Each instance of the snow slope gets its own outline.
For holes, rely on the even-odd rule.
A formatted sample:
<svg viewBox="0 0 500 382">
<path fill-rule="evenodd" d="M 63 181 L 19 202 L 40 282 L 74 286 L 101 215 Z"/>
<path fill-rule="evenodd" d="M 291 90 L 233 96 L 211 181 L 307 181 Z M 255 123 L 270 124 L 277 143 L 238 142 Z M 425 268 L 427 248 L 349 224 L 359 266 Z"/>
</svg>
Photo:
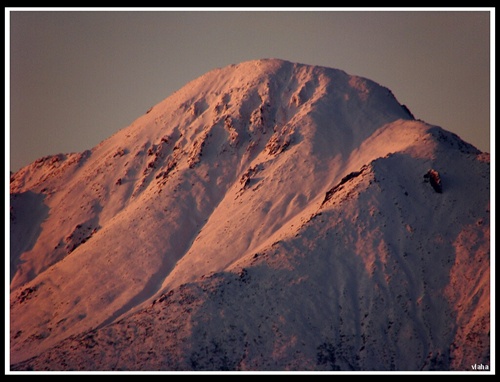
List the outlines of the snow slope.
<svg viewBox="0 0 500 382">
<path fill-rule="evenodd" d="M 450 132 L 416 119 L 387 89 L 371 81 L 333 69 L 272 59 L 246 62 L 211 71 L 183 87 L 130 125 L 91 150 L 75 154 L 61 154 L 41 159 L 15 173 L 11 179 L 11 247 L 10 360 L 13 370 L 428 370 L 439 369 L 468 370 L 473 363 L 489 364 L 489 157 Z M 436 190 L 427 174 L 431 168 L 438 172 L 442 190 Z"/>
</svg>

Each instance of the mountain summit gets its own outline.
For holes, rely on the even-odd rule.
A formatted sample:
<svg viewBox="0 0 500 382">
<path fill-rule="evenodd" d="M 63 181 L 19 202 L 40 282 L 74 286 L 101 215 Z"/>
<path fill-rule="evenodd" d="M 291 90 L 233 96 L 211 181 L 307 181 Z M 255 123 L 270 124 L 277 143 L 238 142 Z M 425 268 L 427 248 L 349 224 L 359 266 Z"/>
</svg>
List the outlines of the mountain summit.
<svg viewBox="0 0 500 382">
<path fill-rule="evenodd" d="M 213 70 L 191 82 L 149 110 L 144 115 L 89 151 L 44 157 L 11 175 L 10 246 L 10 361 L 12 370 L 469 370 L 473 364 L 489 365 L 490 156 L 443 129 L 415 119 L 407 107 L 399 103 L 390 90 L 372 81 L 334 69 L 267 58 Z"/>
</svg>

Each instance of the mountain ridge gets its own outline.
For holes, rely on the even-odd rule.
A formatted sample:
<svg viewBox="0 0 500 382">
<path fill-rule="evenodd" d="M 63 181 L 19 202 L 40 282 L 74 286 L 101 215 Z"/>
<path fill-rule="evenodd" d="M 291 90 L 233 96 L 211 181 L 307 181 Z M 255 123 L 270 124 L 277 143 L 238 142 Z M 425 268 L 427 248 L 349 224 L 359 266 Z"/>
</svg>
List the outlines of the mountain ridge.
<svg viewBox="0 0 500 382">
<path fill-rule="evenodd" d="M 407 107 L 400 105 L 390 90 L 369 80 L 337 70 L 274 59 L 252 61 L 216 69 L 192 81 L 90 151 L 44 157 L 11 176 L 11 361 L 15 368 L 56 369 L 205 369 L 362 369 L 465 368 L 472 356 L 486 360 L 489 290 L 489 246 L 489 156 L 448 131 L 415 119 Z M 150 340 L 137 338 L 142 345 L 132 346 L 125 338 L 109 335 L 127 332 L 123 326 L 145 321 L 150 324 L 140 327 L 166 340 L 160 356 Z M 470 281 L 476 291 L 476 301 L 462 288 L 459 294 L 451 286 L 458 275 L 470 274 L 454 260 L 470 264 L 469 257 L 482 259 Z M 259 327 L 243 320 L 260 320 L 259 295 L 276 313 L 265 331 L 272 341 L 259 340 Z M 326 269 L 341 268 L 346 276 L 323 291 L 325 300 L 307 300 L 307 288 L 320 292 L 320 284 L 328 279 Z M 170 304 L 171 313 L 156 310 L 170 296 L 184 292 L 192 297 Z M 434 168 L 442 182 L 442 194 L 435 191 L 424 176 Z M 315 313 L 306 318 L 293 302 L 291 290 Z M 160 334 L 163 324 L 150 314 L 154 311 L 179 331 Z M 375 328 L 388 323 L 384 308 L 394 316 L 385 336 L 377 336 Z M 431 259 L 440 249 L 448 255 L 442 256 L 441 273 L 433 269 Z M 402 344 L 407 340 L 420 350 L 414 361 Z M 288 292 L 268 284 L 275 276 L 292 289 Z M 378 318 L 365 330 L 362 309 Z M 359 352 L 368 337 L 373 341 L 369 355 Z M 231 334 L 231 342 L 216 332 L 218 324 Z M 306 264 L 306 253 L 317 259 L 315 268 Z M 154 356 L 122 355 L 135 349 Z M 349 313 L 342 313 L 325 301 L 335 301 Z M 387 358 L 377 362 L 377 352 L 386 347 Z M 453 304 L 459 301 L 469 307 L 465 314 Z M 451 317 L 471 323 L 464 330 Z M 340 316 L 345 337 L 336 335 Z M 393 324 L 400 317 L 409 317 L 409 324 Z M 86 337 L 103 339 L 88 347 Z M 439 323 L 430 324 L 431 312 L 439 317 Z M 215 297 L 222 292 L 234 305 Z M 408 261 L 409 250 L 420 255 Z M 250 280 L 257 293 L 245 288 Z M 347 316 L 353 318 L 352 325 L 344 325 Z M 465 345 L 477 349 L 466 355 Z M 276 349 L 278 333 L 284 342 Z M 308 282 L 316 274 L 319 284 Z M 412 267 L 422 273 L 419 277 L 411 272 Z M 247 305 L 258 313 L 244 312 Z M 388 210 L 399 219 L 388 219 Z M 320 306 L 332 315 L 329 321 Z M 248 303 L 239 306 L 237 296 Z M 327 322 L 331 329 L 319 329 Z M 448 307 L 438 314 L 438 306 Z M 400 282 L 407 277 L 411 285 Z M 459 350 L 449 348 L 456 342 Z M 430 236 L 432 245 L 423 240 Z"/>
</svg>

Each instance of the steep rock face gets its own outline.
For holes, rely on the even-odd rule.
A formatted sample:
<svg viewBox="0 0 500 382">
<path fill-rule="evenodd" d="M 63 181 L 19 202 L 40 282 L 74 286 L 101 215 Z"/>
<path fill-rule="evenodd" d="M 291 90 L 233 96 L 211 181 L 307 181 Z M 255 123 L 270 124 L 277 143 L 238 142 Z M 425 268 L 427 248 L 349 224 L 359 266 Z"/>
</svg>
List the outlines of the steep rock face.
<svg viewBox="0 0 500 382">
<path fill-rule="evenodd" d="M 14 369 L 152 370 L 368 370 L 467 369 L 470 363 L 489 362 L 489 157 L 445 130 L 414 120 L 407 108 L 400 105 L 389 90 L 369 81 L 337 70 L 274 60 L 258 60 L 215 70 L 186 85 L 129 126 L 90 151 L 43 158 L 11 176 L 11 197 L 32 199 L 35 215 L 29 218 L 20 206 L 12 202 L 11 223 L 11 359 Z M 422 178 L 430 167 L 437 170 L 445 187 L 437 194 Z"/>
</svg>

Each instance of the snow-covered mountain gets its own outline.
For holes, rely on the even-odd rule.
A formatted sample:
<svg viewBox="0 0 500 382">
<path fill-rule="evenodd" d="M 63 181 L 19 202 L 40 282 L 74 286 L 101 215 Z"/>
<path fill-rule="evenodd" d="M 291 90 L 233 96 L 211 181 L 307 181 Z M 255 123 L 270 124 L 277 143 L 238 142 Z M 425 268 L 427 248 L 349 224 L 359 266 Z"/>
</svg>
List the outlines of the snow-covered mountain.
<svg viewBox="0 0 500 382">
<path fill-rule="evenodd" d="M 406 106 L 399 104 L 390 90 L 369 80 L 334 69 L 271 59 L 246 62 L 211 71 L 181 88 L 128 126 L 89 151 L 42 158 L 11 175 L 10 248 L 10 362 L 12 370 L 471 370 L 473 364 L 490 365 L 490 156 L 445 130 L 415 119 Z"/>
</svg>

